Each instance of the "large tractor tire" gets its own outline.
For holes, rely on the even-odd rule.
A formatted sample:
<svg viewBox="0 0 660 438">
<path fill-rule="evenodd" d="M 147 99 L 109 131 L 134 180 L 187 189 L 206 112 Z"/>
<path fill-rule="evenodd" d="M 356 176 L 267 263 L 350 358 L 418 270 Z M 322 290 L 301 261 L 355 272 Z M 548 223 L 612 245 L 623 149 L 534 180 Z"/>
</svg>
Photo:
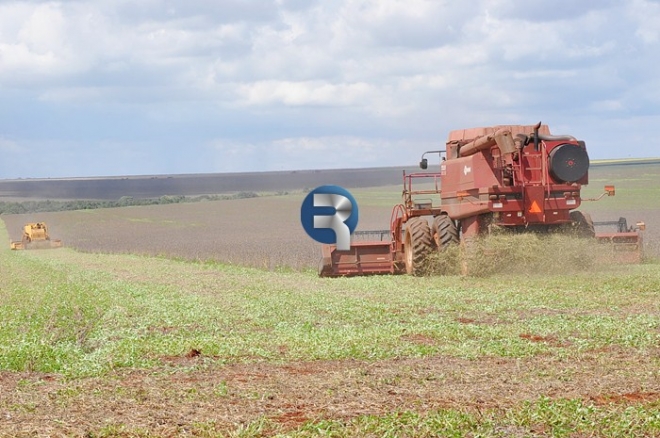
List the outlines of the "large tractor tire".
<svg viewBox="0 0 660 438">
<path fill-rule="evenodd" d="M 593 221 L 590 214 L 575 210 L 570 212 L 570 217 L 574 224 L 574 229 L 576 233 L 579 237 L 590 238 L 595 238 L 595 230 Z"/>
<path fill-rule="evenodd" d="M 407 274 L 414 275 L 422 275 L 425 270 L 425 265 L 427 262 L 427 258 L 433 247 L 433 240 L 429 225 L 426 219 L 418 217 L 413 217 L 407 221 L 405 233 L 404 249 L 405 253 L 405 265 Z"/>
<path fill-rule="evenodd" d="M 441 252 L 451 246 L 459 243 L 459 233 L 455 223 L 447 214 L 442 214 L 435 217 L 434 220 L 432 230 L 432 235 L 436 246 Z"/>
</svg>

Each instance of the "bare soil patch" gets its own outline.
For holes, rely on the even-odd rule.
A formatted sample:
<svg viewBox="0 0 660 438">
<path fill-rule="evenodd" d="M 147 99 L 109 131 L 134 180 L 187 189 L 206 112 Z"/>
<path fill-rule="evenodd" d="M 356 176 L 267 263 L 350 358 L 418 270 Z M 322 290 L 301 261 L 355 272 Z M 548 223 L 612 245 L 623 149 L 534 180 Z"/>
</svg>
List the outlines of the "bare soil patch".
<svg viewBox="0 0 660 438">
<path fill-rule="evenodd" d="M 596 405 L 605 405 L 613 403 L 630 405 L 644 403 L 660 401 L 660 393 L 656 392 L 628 392 L 630 393 L 618 394 L 606 394 L 591 396 L 590 398 Z"/>
<path fill-rule="evenodd" d="M 565 347 L 571 344 L 568 342 L 564 342 L 560 341 L 556 336 L 552 335 L 540 335 L 525 333 L 519 335 L 520 338 L 528 340 L 532 342 L 536 342 L 545 343 L 554 347 Z"/>
<path fill-rule="evenodd" d="M 173 368 L 169 366 L 147 370 L 120 370 L 107 376 L 67 382 L 55 375 L 32 373 L 0 373 L 0 434 L 15 436 L 32 434 L 85 436 L 109 425 L 121 426 L 131 430 L 145 430 L 160 436 L 174 435 L 193 430 L 200 423 L 211 424 L 218 431 L 229 431 L 264 418 L 272 420 L 280 432 L 296 428 L 305 422 L 323 419 L 350 419 L 362 415 L 380 415 L 399 410 L 414 410 L 418 412 L 449 408 L 463 410 L 494 408 L 505 409 L 526 400 L 536 400 L 543 395 L 552 398 L 581 398 L 596 404 L 613 403 L 632 404 L 657 400 L 660 393 L 660 377 L 656 359 L 633 350 L 624 350 L 612 355 L 590 353 L 575 359 L 540 357 L 525 359 L 485 358 L 476 360 L 442 357 L 365 362 L 353 360 L 339 361 L 293 362 L 285 364 L 253 363 L 222 365 L 200 353 L 188 354 Z"/>
</svg>

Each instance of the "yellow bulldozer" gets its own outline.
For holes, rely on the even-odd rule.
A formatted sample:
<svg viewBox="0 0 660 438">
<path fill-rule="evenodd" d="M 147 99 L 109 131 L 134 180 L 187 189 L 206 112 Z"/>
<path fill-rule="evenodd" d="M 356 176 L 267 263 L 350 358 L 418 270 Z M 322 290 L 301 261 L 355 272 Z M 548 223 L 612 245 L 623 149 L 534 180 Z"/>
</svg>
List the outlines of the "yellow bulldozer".
<svg viewBox="0 0 660 438">
<path fill-rule="evenodd" d="M 12 250 L 35 249 L 58 248 L 62 246 L 61 240 L 57 239 L 51 239 L 48 232 L 48 228 L 45 222 L 24 224 L 22 237 L 20 241 L 11 241 L 10 246 Z"/>
</svg>

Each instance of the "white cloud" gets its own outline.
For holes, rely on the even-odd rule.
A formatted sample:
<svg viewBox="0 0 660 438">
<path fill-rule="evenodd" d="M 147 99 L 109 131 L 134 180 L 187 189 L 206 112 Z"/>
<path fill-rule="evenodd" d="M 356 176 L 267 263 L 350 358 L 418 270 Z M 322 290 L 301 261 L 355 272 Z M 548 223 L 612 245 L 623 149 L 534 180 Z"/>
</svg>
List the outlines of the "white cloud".
<svg viewBox="0 0 660 438">
<path fill-rule="evenodd" d="M 618 100 L 611 99 L 609 100 L 604 100 L 595 102 L 590 106 L 593 111 L 619 111 L 624 109 L 625 107 L 622 101 Z"/>
<path fill-rule="evenodd" d="M 634 0 L 628 3 L 628 13 L 633 21 L 637 23 L 638 27 L 634 34 L 641 39 L 646 44 L 654 44 L 658 43 L 660 34 L 660 5 L 657 1 L 643 0 Z"/>
<path fill-rule="evenodd" d="M 313 152 L 322 153 L 337 150 L 337 141 L 339 141 L 342 146 L 347 145 L 345 139 L 319 138 L 321 137 L 314 138 L 303 137 L 299 138 L 287 138 L 273 141 L 273 146 L 279 151 L 288 154 L 299 152 L 302 153 Z"/>
<path fill-rule="evenodd" d="M 154 150 L 161 151 L 150 164 L 149 173 L 159 168 L 207 171 L 221 167 L 223 153 L 233 170 L 251 166 L 303 168 L 317 163 L 293 151 L 325 151 L 342 142 L 358 152 L 351 160 L 369 165 L 396 164 L 424 145 L 442 145 L 449 130 L 486 124 L 529 123 L 539 120 L 584 132 L 583 138 L 600 135 L 596 127 L 612 120 L 644 130 L 638 120 L 658 119 L 657 43 L 660 36 L 660 5 L 657 1 L 561 0 L 552 4 L 519 0 L 341 0 L 334 2 L 291 0 L 248 2 L 240 0 L 144 0 L 0 2 L 0 97 L 11 111 L 0 114 L 0 133 L 29 148 L 46 143 L 71 150 L 87 145 L 126 144 L 148 156 Z M 183 162 L 166 151 L 183 143 L 195 158 Z M 256 161 L 229 160 L 242 154 L 262 157 Z M 656 154 L 650 145 L 636 149 L 641 156 Z M 106 175 L 118 172 L 108 159 Z M 404 140 L 409 153 L 400 153 Z"/>
<path fill-rule="evenodd" d="M 44 101 L 59 102 L 74 102 L 83 103 L 93 101 L 97 101 L 110 98 L 109 94 L 111 93 L 112 89 L 107 88 L 87 87 L 54 87 L 46 90 L 39 96 L 39 99 Z"/>
<path fill-rule="evenodd" d="M 272 142 L 271 147 L 276 157 L 272 161 L 273 170 L 295 170 L 301 168 L 298 163 L 304 163 L 304 168 L 349 168 L 409 165 L 415 163 L 419 156 L 426 150 L 437 148 L 437 143 L 410 138 L 394 140 L 385 138 L 367 138 L 351 136 L 326 136 L 310 138 L 306 137 L 282 139 Z"/>
<path fill-rule="evenodd" d="M 12 3 L 0 7 L 0 24 L 3 29 L 0 42 L 0 77 L 6 77 L 10 74 L 26 74 L 34 76 L 59 75 L 69 73 L 75 69 L 75 60 L 66 41 L 66 21 L 59 6 L 55 4 L 37 4 L 32 7 L 21 4 Z"/>
<path fill-rule="evenodd" d="M 22 151 L 22 149 L 17 142 L 13 141 L 13 140 L 1 137 L 0 138 L 0 150 L 4 153 L 18 153 Z"/>
<path fill-rule="evenodd" d="M 380 138 L 366 138 L 351 136 L 325 136 L 321 137 L 289 137 L 246 145 L 234 143 L 230 140 L 222 139 L 215 140 L 210 147 L 216 172 L 232 172 L 240 165 L 247 166 L 248 171 L 267 171 L 313 169 L 350 168 L 409 165 L 415 163 L 423 151 L 437 148 L 437 143 L 412 139 L 395 140 Z"/>
<path fill-rule="evenodd" d="M 359 105 L 365 98 L 374 93 L 373 87 L 365 83 L 343 84 L 331 84 L 319 81 L 295 82 L 269 81 L 262 81 L 254 83 L 239 85 L 238 94 L 249 105 L 280 104 L 295 106 L 320 105 L 338 106 Z"/>
</svg>

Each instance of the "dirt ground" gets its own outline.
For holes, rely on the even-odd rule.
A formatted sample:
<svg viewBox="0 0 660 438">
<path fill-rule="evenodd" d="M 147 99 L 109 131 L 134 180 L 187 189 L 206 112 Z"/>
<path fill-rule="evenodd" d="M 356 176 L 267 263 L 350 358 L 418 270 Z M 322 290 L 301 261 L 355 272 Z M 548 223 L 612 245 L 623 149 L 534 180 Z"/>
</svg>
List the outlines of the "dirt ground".
<svg viewBox="0 0 660 438">
<path fill-rule="evenodd" d="M 123 370 L 109 376 L 66 382 L 54 375 L 31 373 L 0 373 L 0 383 L 3 389 L 0 401 L 4 417 L 0 419 L 0 433 L 4 436 L 89 436 L 104 428 L 124 426 L 130 430 L 145 430 L 156 436 L 176 436 L 199 431 L 200 425 L 218 432 L 235 430 L 263 419 L 270 420 L 264 434 L 289 431 L 312 419 L 349 420 L 361 415 L 376 415 L 409 409 L 422 413 L 435 409 L 455 409 L 464 411 L 505 410 L 525 400 L 535 400 L 542 396 L 553 398 L 578 398 L 597 404 L 622 403 L 627 405 L 660 400 L 660 371 L 652 358 L 659 353 L 641 356 L 634 350 L 589 351 L 580 361 L 550 357 L 523 359 L 491 358 L 472 360 L 443 357 L 365 362 L 351 360 L 343 361 L 293 362 L 281 365 L 262 363 L 223 365 L 195 350 L 182 357 L 162 357 L 162 367 L 148 370 Z"/>
</svg>

